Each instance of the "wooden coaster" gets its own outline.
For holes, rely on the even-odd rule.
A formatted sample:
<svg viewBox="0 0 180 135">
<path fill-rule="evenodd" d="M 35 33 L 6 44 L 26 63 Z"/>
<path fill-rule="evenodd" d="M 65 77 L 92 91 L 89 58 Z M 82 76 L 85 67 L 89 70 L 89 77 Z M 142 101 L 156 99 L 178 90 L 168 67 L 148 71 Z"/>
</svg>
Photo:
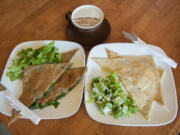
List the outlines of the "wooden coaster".
<svg viewBox="0 0 180 135">
<path fill-rule="evenodd" d="M 68 40 L 79 43 L 80 44 L 86 49 L 89 49 L 98 44 L 102 43 L 107 39 L 109 35 L 111 30 L 109 22 L 108 23 L 107 19 L 104 19 L 101 25 L 98 26 L 92 29 L 90 29 L 86 30 L 77 28 L 71 23 L 68 24 L 66 28 L 66 35 Z"/>
</svg>

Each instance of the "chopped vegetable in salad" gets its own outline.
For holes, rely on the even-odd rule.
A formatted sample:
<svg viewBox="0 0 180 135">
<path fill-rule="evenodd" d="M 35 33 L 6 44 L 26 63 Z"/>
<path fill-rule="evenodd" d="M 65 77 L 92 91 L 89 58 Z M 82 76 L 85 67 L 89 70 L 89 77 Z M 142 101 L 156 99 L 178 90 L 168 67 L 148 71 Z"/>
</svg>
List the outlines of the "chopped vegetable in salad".
<svg viewBox="0 0 180 135">
<path fill-rule="evenodd" d="M 58 48 L 54 47 L 54 41 L 53 41 L 48 44 L 48 45 L 40 47 L 41 48 L 35 49 L 29 48 L 20 50 L 17 55 L 16 58 L 13 59 L 13 64 L 10 68 L 9 66 L 9 73 L 8 71 L 6 75 L 10 78 L 11 81 L 13 81 L 18 79 L 22 79 L 23 75 L 24 68 L 29 66 L 32 65 L 49 64 L 56 63 L 60 63 L 61 61 L 61 54 L 57 52 Z"/>
<path fill-rule="evenodd" d="M 109 75 L 104 78 L 100 77 L 95 78 L 93 79 L 91 85 L 92 83 L 91 101 L 93 101 L 97 104 L 100 109 L 102 113 L 102 114 L 107 115 L 109 114 L 114 116 L 114 118 L 118 118 L 122 116 L 127 115 L 129 116 L 129 114 L 138 112 L 139 110 L 134 101 L 128 94 L 126 91 L 126 90 L 121 81 L 119 81 L 117 74 L 113 73 L 110 73 Z"/>
</svg>

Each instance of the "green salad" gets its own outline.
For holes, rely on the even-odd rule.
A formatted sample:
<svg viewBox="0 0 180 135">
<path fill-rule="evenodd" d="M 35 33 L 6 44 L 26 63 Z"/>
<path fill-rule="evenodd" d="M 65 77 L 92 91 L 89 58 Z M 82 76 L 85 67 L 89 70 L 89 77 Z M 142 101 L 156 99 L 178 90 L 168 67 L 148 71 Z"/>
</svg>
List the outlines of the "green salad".
<svg viewBox="0 0 180 135">
<path fill-rule="evenodd" d="M 115 117 L 113 118 L 118 118 L 122 116 L 127 115 L 129 116 L 129 114 L 138 112 L 139 110 L 134 101 L 128 94 L 126 91 L 125 87 L 123 86 L 122 82 L 119 81 L 117 74 L 113 73 L 110 73 L 109 75 L 104 78 L 100 77 L 95 78 L 93 79 L 91 84 L 92 86 L 92 90 L 90 99 L 90 103 L 91 101 L 96 102 L 101 111 L 104 115 L 110 114 L 111 115 Z"/>
<path fill-rule="evenodd" d="M 48 64 L 56 63 L 60 63 L 61 61 L 61 54 L 57 52 L 58 48 L 54 47 L 54 41 L 53 41 L 48 44 L 48 45 L 40 47 L 41 48 L 35 49 L 29 48 L 20 50 L 17 55 L 16 58 L 13 59 L 13 64 L 10 68 L 9 66 L 9 73 L 8 71 L 6 75 L 11 79 L 9 80 L 13 81 L 18 79 L 22 79 L 23 75 L 24 68 L 29 66 L 32 65 L 36 65 L 45 64 L 50 63 Z"/>
</svg>

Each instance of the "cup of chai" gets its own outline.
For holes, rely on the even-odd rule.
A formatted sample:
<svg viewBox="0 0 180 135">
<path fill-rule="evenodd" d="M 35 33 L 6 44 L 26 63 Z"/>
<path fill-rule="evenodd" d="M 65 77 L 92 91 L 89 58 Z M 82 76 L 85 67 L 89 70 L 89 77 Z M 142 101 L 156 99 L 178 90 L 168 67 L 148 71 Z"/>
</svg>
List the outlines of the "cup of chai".
<svg viewBox="0 0 180 135">
<path fill-rule="evenodd" d="M 66 14 L 66 18 L 68 21 L 68 22 L 73 24 L 77 29 L 84 30 L 90 30 L 95 29 L 102 24 L 102 23 L 104 19 L 104 15 L 102 10 L 96 6 L 92 5 L 83 5 L 78 7 L 72 12 L 67 12 Z"/>
</svg>

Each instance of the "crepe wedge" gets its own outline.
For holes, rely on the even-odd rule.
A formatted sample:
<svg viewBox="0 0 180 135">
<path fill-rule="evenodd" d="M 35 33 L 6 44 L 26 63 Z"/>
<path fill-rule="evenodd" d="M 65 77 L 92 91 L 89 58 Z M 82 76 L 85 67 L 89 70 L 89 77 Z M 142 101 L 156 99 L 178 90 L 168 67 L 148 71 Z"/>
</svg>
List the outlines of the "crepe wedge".
<svg viewBox="0 0 180 135">
<path fill-rule="evenodd" d="M 65 52 L 64 51 L 61 55 L 62 59 L 62 62 L 70 62 L 70 61 L 79 49 L 80 48 L 76 48 L 69 51 Z"/>
<path fill-rule="evenodd" d="M 150 118 L 151 110 L 153 102 L 153 99 L 147 95 L 147 94 L 140 90 L 140 88 L 138 88 L 138 87 L 134 85 L 126 79 L 120 76 L 119 77 L 120 79 L 123 83 L 126 89 L 129 94 L 134 100 L 136 104 L 139 108 L 141 113 L 144 117 L 145 119 L 149 120 Z"/>
<path fill-rule="evenodd" d="M 159 104 L 164 105 L 164 101 L 162 91 L 161 84 L 161 80 L 163 76 L 164 72 L 162 69 L 156 69 L 156 67 L 153 59 L 152 56 L 131 56 L 126 55 L 122 56 L 115 52 L 106 48 L 106 51 L 109 59 L 120 58 L 138 59 L 143 59 L 148 63 L 150 64 L 149 67 L 154 68 L 155 73 L 157 73 L 157 81 L 156 81 L 152 84 L 152 88 L 148 89 L 149 88 L 145 89 L 141 89 L 143 90 L 150 96 L 158 102 Z M 137 83 L 137 86 L 141 85 L 140 88 L 142 88 L 144 84 L 139 84 L 141 83 L 140 80 L 138 85 Z"/>
<path fill-rule="evenodd" d="M 38 102 L 42 105 L 46 103 L 47 102 L 51 101 L 56 100 L 59 95 L 61 97 L 64 93 L 64 95 L 71 91 L 74 87 L 76 87 L 82 79 L 86 71 L 86 67 L 77 67 L 75 68 L 71 68 L 65 72 L 55 84 L 54 87 L 53 87 L 51 92 L 48 97 L 40 99 Z"/>
<path fill-rule="evenodd" d="M 126 57 L 130 58 L 139 57 L 143 57 L 141 56 L 136 56 L 124 55 L 120 55 L 117 53 L 109 49 L 105 48 L 106 51 L 109 59 L 120 58 Z M 158 69 L 159 75 L 160 75 L 160 79 L 162 79 L 162 78 L 164 74 L 164 73 L 163 69 Z M 154 61 L 153 64 L 154 66 Z"/>
</svg>

